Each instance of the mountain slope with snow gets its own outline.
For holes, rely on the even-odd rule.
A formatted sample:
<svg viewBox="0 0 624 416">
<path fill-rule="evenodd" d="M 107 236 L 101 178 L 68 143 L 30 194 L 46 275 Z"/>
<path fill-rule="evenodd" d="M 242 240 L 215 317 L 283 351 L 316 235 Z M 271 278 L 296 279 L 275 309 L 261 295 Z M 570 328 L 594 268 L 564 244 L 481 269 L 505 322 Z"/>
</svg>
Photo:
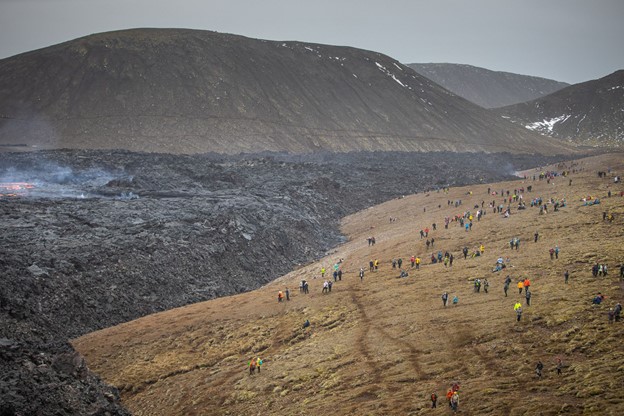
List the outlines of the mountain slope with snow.
<svg viewBox="0 0 624 416">
<path fill-rule="evenodd" d="M 493 111 L 505 118 L 523 126 L 530 130 L 576 144 L 603 147 L 621 147 L 624 143 L 624 69 L 602 78 L 570 86 L 560 91 L 534 101 L 498 109 Z"/>
</svg>

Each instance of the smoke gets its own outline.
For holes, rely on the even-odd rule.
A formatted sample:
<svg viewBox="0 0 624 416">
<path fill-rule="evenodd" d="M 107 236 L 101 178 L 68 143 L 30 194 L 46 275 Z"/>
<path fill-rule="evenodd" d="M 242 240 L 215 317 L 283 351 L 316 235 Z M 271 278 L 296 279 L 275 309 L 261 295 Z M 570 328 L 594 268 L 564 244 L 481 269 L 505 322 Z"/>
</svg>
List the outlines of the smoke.
<svg viewBox="0 0 624 416">
<path fill-rule="evenodd" d="M 504 174 L 512 176 L 521 177 L 523 176 L 520 173 L 511 163 L 507 162 L 503 167 L 502 170 Z"/>
<path fill-rule="evenodd" d="M 124 176 L 122 172 L 112 173 L 99 168 L 77 169 L 47 161 L 40 161 L 34 165 L 26 166 L 22 163 L 12 166 L 0 167 L 0 184 L 23 183 L 30 184 L 35 187 L 20 192 L 20 196 L 51 198 L 85 198 L 100 197 L 98 189 L 114 179 L 119 179 Z"/>
</svg>

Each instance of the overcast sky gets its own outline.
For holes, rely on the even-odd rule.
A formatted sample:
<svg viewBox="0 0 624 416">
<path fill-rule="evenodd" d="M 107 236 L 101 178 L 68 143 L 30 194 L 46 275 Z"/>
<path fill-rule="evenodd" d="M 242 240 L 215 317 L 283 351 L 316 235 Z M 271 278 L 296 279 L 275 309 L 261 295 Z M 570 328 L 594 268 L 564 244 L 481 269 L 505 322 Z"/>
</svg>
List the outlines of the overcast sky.
<svg viewBox="0 0 624 416">
<path fill-rule="evenodd" d="M 543 77 L 570 83 L 576 83 L 602 77 L 624 67 L 624 0 L 277 0 L 0 0 L 0 59 L 99 32 L 140 27 L 160 27 L 205 29 L 263 39 L 290 40 L 337 45 L 344 45 L 382 52 L 404 63 L 446 62 L 469 64 L 489 69 Z"/>
</svg>

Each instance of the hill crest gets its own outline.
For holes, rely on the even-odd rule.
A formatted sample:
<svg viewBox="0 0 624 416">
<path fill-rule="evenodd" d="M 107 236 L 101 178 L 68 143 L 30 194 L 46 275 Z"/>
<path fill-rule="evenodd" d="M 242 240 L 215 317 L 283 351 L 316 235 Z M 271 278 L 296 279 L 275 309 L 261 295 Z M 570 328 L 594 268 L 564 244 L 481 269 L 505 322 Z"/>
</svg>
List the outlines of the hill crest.
<svg viewBox="0 0 624 416">
<path fill-rule="evenodd" d="M 524 102 L 542 97 L 568 86 L 569 84 L 539 77 L 523 75 L 500 71 L 495 71 L 464 64 L 438 63 L 413 63 L 407 65 L 420 74 L 439 84 L 450 91 L 484 108 L 496 108 Z"/>
<path fill-rule="evenodd" d="M 513 125 L 452 94 L 393 59 L 382 54 L 352 48 L 294 42 L 266 41 L 213 32 L 170 29 L 137 29 L 93 35 L 0 61 L 0 144 L 22 144 L 44 148 L 120 148 L 135 151 L 178 153 L 283 151 L 301 153 L 320 151 L 471 151 L 557 154 L 568 150 L 559 143 Z"/>
</svg>

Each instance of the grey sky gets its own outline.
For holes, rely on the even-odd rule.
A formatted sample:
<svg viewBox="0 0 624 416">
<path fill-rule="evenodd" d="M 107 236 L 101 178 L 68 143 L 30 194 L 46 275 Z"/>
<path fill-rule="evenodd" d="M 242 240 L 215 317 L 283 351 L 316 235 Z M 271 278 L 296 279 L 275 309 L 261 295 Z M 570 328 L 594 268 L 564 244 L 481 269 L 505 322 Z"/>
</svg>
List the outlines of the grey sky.
<svg viewBox="0 0 624 416">
<path fill-rule="evenodd" d="M 581 82 L 602 77 L 624 67 L 624 0 L 303 0 L 0 0 L 0 59 L 24 52 L 99 32 L 138 27 L 169 27 L 203 29 L 273 40 L 291 40 L 357 47 L 384 53 L 404 63 L 445 62 L 470 64 L 490 69 L 543 77 L 571 83 Z"/>
</svg>

